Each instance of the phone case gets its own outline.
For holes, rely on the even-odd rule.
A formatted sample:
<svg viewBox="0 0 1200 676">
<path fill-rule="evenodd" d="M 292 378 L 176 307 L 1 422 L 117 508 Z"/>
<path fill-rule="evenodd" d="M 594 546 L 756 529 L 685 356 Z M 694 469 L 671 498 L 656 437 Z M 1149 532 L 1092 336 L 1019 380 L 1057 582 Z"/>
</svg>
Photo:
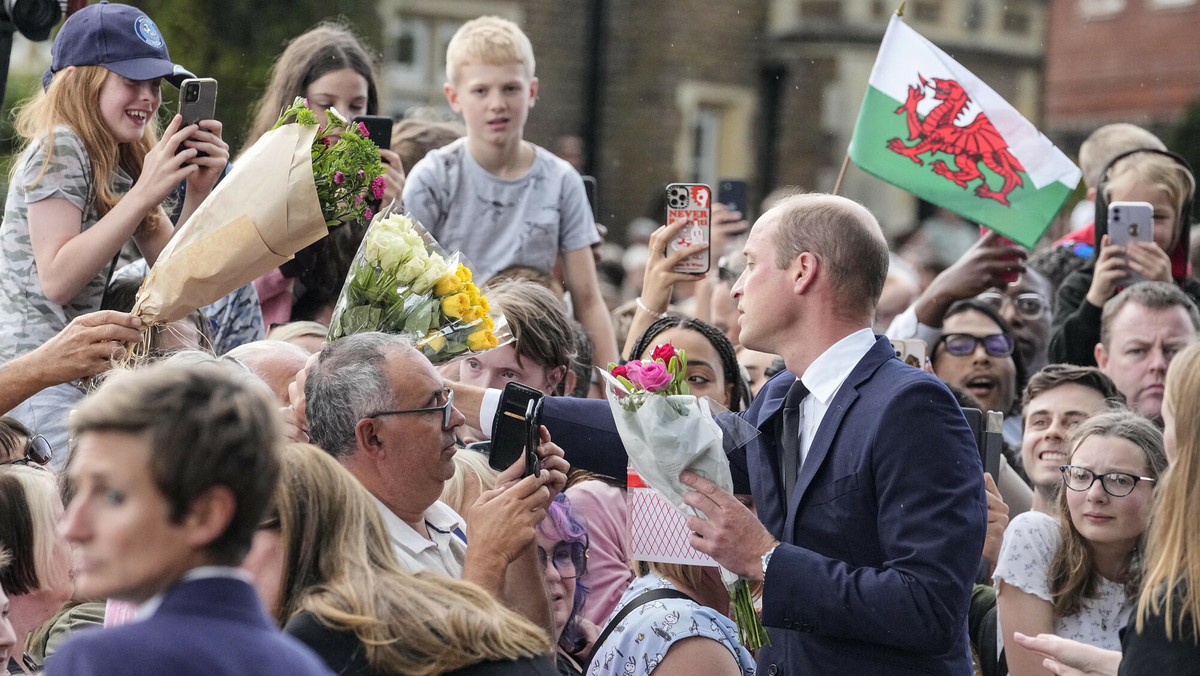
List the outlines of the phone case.
<svg viewBox="0 0 1200 676">
<path fill-rule="evenodd" d="M 893 344 L 897 357 L 906 363 L 919 369 L 923 369 L 926 358 L 927 350 L 927 344 L 922 339 L 897 339 Z"/>
<path fill-rule="evenodd" d="M 538 473 L 536 451 L 540 425 L 542 392 L 519 383 L 509 382 L 503 390 L 493 423 L 491 452 L 489 458 L 489 465 L 500 472 L 507 469 L 524 454 L 526 463 L 526 475 Z"/>
<path fill-rule="evenodd" d="M 718 201 L 731 211 L 737 211 L 741 213 L 743 218 L 749 219 L 747 203 L 747 185 L 745 181 L 741 180 L 721 180 L 718 185 Z"/>
<path fill-rule="evenodd" d="M 673 183 L 667 186 L 667 224 L 682 218 L 690 217 L 691 221 L 668 246 L 668 251 L 676 251 L 700 243 L 710 242 L 711 190 L 706 184 Z M 693 273 L 707 273 L 710 266 L 710 251 L 706 249 L 684 259 L 673 269 L 678 272 Z"/>
<path fill-rule="evenodd" d="M 183 117 L 182 126 L 193 125 L 202 120 L 215 118 L 215 108 L 218 84 L 214 78 L 190 78 L 181 83 L 179 93 L 178 113 Z"/>
<path fill-rule="evenodd" d="M 368 132 L 368 137 L 378 148 L 385 149 L 390 149 L 393 126 L 393 121 L 390 117 L 375 115 L 364 115 L 354 117 L 351 122 L 361 122 L 366 128 Z"/>
<path fill-rule="evenodd" d="M 1126 247 L 1135 242 L 1153 242 L 1153 205 L 1147 202 L 1118 202 L 1108 204 L 1108 232 L 1111 244 Z M 1127 272 L 1126 283 L 1145 281 L 1142 276 L 1131 269 Z"/>
</svg>

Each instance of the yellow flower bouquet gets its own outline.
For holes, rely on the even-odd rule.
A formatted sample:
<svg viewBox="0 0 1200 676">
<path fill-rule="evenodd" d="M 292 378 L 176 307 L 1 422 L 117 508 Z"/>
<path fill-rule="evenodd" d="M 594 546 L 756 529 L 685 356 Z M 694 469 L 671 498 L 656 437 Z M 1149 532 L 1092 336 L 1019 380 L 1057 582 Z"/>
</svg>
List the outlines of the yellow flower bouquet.
<svg viewBox="0 0 1200 676">
<path fill-rule="evenodd" d="M 458 253 L 450 255 L 411 217 L 397 213 L 381 213 L 371 222 L 352 264 L 332 316 L 328 338 L 330 342 L 346 335 L 368 331 L 411 334 L 417 347 L 436 365 L 470 352 L 481 352 L 511 341 L 512 337 L 503 316 L 492 311 L 486 299 L 472 280 L 472 274 Z"/>
</svg>

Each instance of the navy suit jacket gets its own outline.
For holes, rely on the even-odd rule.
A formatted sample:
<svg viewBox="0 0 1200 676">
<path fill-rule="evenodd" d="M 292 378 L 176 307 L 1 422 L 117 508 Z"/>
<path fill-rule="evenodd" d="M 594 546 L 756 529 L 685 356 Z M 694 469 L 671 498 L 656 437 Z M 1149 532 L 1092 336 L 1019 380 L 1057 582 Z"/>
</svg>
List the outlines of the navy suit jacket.
<svg viewBox="0 0 1200 676">
<path fill-rule="evenodd" d="M 161 605 L 149 619 L 118 627 L 85 630 L 68 640 L 47 662 L 46 675 L 51 676 L 150 675 L 195 676 L 234 675 L 326 676 L 333 674 L 314 653 L 294 638 L 284 635 L 268 618 L 253 588 L 242 580 L 218 577 L 183 581 L 167 591 Z"/>
<path fill-rule="evenodd" d="M 749 478 L 760 520 L 781 544 L 774 552 L 767 571 L 762 615 L 772 642 L 758 653 L 759 673 L 768 676 L 787 674 L 971 674 L 966 615 L 986 529 L 986 506 L 981 465 L 974 438 L 954 398 L 937 378 L 899 362 L 888 339 L 881 337 L 854 369 L 831 401 L 803 465 L 791 503 L 784 504 L 776 436 L 783 400 L 795 376 L 785 371 L 766 384 L 743 417 L 763 432 L 746 449 Z M 585 460 L 605 452 L 616 453 L 607 434 L 593 433 Z M 571 447 L 570 430 L 547 426 L 557 442 Z M 546 421 L 558 417 L 552 397 L 546 402 Z"/>
</svg>

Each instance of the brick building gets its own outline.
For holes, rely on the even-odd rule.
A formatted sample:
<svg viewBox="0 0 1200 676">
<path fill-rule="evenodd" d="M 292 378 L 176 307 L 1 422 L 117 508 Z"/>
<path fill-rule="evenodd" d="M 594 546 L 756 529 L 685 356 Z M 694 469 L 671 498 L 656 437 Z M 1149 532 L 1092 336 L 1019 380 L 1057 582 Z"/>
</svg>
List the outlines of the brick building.
<svg viewBox="0 0 1200 676">
<path fill-rule="evenodd" d="M 1200 61 L 1192 41 L 1200 25 L 1200 4 L 1195 0 L 1051 0 L 1045 74 L 1045 132 L 1073 153 L 1088 133 L 1107 122 L 1133 122 L 1166 138 L 1188 104 L 1200 97 Z"/>
<path fill-rule="evenodd" d="M 398 116 L 416 105 L 445 110 L 443 94 L 445 44 L 461 22 L 487 12 L 518 21 L 533 42 L 540 81 L 539 100 L 526 130 L 528 139 L 548 148 L 562 134 L 583 137 L 589 152 L 587 170 L 598 178 L 601 219 L 619 231 L 634 216 L 662 217 L 662 186 L 671 181 L 701 181 L 713 184 L 721 177 L 748 180 L 752 205 L 774 187 L 788 184 L 827 191 L 833 187 L 886 23 L 898 2 L 871 0 L 387 0 L 381 4 L 385 110 Z M 1036 123 L 1041 105 L 1041 65 L 1046 9 L 1042 0 L 1010 0 L 1005 4 L 974 0 L 909 0 L 905 18 L 913 26 L 964 63 Z M 889 230 L 900 231 L 914 224 L 921 209 L 913 197 L 852 168 L 841 191 L 873 208 Z"/>
</svg>

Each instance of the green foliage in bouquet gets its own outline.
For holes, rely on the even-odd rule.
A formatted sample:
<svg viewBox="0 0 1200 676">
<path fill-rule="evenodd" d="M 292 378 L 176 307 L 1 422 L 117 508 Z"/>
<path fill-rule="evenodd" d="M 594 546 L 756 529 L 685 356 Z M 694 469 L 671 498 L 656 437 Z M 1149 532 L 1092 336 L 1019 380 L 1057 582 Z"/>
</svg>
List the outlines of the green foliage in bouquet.
<svg viewBox="0 0 1200 676">
<path fill-rule="evenodd" d="M 350 124 L 332 108 L 327 110 L 329 126 L 319 128 L 312 147 L 312 166 L 317 193 L 327 226 L 331 228 L 347 223 L 371 220 L 374 214 L 367 203 L 371 200 L 382 199 L 385 187 L 384 170 L 378 148 L 369 140 L 367 131 L 361 123 Z M 284 110 L 272 130 L 292 121 L 304 126 L 319 125 L 316 115 L 309 107 L 305 98 L 297 97 L 290 107 Z"/>
</svg>

